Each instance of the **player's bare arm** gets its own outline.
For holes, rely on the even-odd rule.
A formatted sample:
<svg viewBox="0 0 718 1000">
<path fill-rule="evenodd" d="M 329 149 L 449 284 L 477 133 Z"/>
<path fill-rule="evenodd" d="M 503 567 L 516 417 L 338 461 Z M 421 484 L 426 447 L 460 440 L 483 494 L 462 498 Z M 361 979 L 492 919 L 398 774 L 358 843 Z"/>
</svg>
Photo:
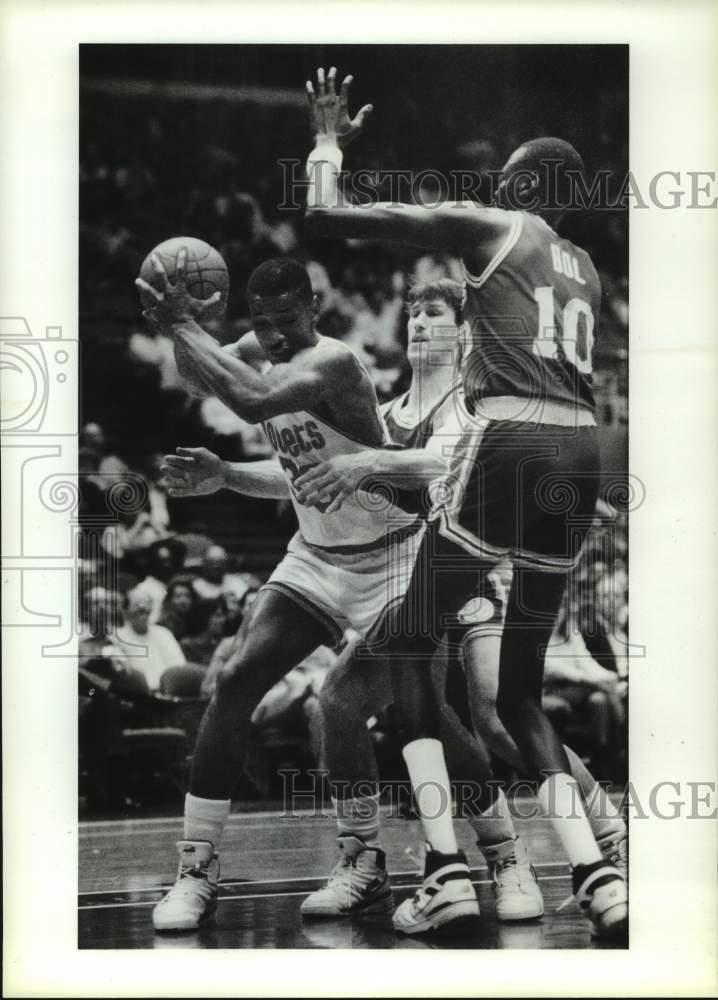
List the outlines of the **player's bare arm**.
<svg viewBox="0 0 718 1000">
<path fill-rule="evenodd" d="M 338 185 L 343 149 L 360 134 L 372 109 L 372 105 L 365 105 L 352 120 L 348 111 L 349 92 L 353 77 L 347 76 L 336 93 L 336 70 L 333 66 L 325 77 L 323 69 L 318 70 L 316 91 L 311 80 L 306 84 L 315 148 L 308 161 L 307 224 L 314 233 L 327 236 L 389 240 L 425 247 L 437 247 L 476 255 L 480 263 L 489 259 L 508 234 L 511 223 L 510 216 L 502 209 L 485 207 L 469 201 L 450 202 L 432 207 L 392 203 L 353 205 L 343 197 Z"/>
<path fill-rule="evenodd" d="M 423 449 L 392 450 L 384 449 L 368 449 L 358 453 L 337 456 L 313 467 L 295 481 L 294 486 L 300 501 L 310 505 L 318 501 L 330 501 L 327 512 L 338 510 L 346 499 L 360 490 L 378 482 L 404 489 L 419 489 L 429 485 L 434 480 L 446 474 L 448 467 L 444 459 Z"/>
<path fill-rule="evenodd" d="M 161 469 L 164 483 L 170 495 L 176 497 L 207 495 L 223 488 L 229 489 L 247 496 L 270 499 L 287 499 L 291 496 L 286 477 L 278 461 L 272 459 L 253 462 L 241 462 L 235 463 L 224 461 L 206 448 L 186 448 L 178 447 L 175 454 L 165 456 Z"/>
<path fill-rule="evenodd" d="M 359 453 L 337 456 L 310 469 L 295 481 L 294 486 L 305 503 L 331 500 L 330 511 L 339 509 L 344 501 L 358 490 L 370 488 L 380 482 L 404 490 L 423 489 L 440 480 L 448 481 L 452 474 L 448 457 L 465 432 L 465 412 L 458 400 L 456 405 L 443 407 L 434 416 L 431 436 L 422 448 L 387 449 L 368 449 Z"/>
<path fill-rule="evenodd" d="M 139 277 L 135 283 L 148 304 L 145 311 L 173 337 L 176 357 L 192 371 L 197 380 L 241 417 L 252 423 L 259 423 L 275 415 L 305 409 L 312 409 L 324 403 L 339 411 L 338 403 L 345 393 L 354 391 L 365 373 L 348 349 L 339 344 L 321 351 L 301 350 L 287 363 L 275 364 L 269 373 L 260 374 L 244 360 L 256 339 L 249 335 L 242 339 L 237 350 L 225 350 L 198 322 L 206 305 L 193 298 L 187 291 L 185 278 L 186 254 L 182 249 L 178 253 L 175 284 L 171 283 L 159 260 L 156 265 L 160 284 L 159 291 Z M 215 300 L 215 296 L 205 301 L 208 306 Z"/>
</svg>

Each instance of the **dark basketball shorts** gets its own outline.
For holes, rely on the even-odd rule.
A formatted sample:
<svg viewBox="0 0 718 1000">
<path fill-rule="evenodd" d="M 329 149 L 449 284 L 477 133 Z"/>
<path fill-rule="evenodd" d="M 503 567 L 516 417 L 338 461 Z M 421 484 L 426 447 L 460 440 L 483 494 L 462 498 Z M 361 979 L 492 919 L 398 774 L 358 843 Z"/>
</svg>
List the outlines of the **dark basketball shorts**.
<svg viewBox="0 0 718 1000">
<path fill-rule="evenodd" d="M 550 572 L 566 572 L 575 566 L 587 531 L 594 516 L 600 477 L 600 459 L 596 428 L 592 426 L 568 427 L 520 422 L 490 420 L 476 423 L 475 431 L 464 448 L 452 458 L 452 497 L 437 514 L 442 534 L 478 558 L 494 562 L 508 555 L 516 567 L 533 568 Z"/>
<path fill-rule="evenodd" d="M 576 563 L 594 515 L 600 475 L 600 461 L 595 427 L 568 428 L 510 421 L 479 421 L 449 461 L 453 477 L 451 493 L 434 513 L 420 547 L 410 583 L 402 601 L 397 603 L 371 635 L 372 646 L 397 657 L 416 657 L 420 645 L 426 656 L 447 632 L 456 634 L 463 608 L 487 592 L 487 576 L 502 559 L 510 558 L 514 568 L 566 574 Z"/>
</svg>

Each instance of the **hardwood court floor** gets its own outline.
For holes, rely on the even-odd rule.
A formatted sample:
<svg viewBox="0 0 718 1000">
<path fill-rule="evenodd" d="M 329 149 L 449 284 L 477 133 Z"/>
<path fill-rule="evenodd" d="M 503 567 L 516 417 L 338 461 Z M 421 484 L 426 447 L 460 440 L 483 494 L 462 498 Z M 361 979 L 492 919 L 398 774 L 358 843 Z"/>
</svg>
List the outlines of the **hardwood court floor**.
<svg viewBox="0 0 718 1000">
<path fill-rule="evenodd" d="M 284 816 L 280 813 L 232 814 L 227 828 L 221 855 L 222 870 L 217 915 L 213 924 L 196 933 L 156 936 L 151 925 L 151 909 L 174 880 L 176 865 L 175 841 L 182 835 L 180 818 L 146 819 L 80 823 L 78 944 L 81 949 L 244 948 L 467 948 L 580 949 L 613 947 L 591 938 L 587 922 L 574 903 L 557 913 L 558 906 L 572 893 L 569 871 L 550 825 L 542 817 L 516 821 L 518 831 L 528 842 L 544 896 L 545 914 L 541 921 L 500 925 L 495 918 L 491 886 L 483 859 L 476 847 L 471 828 L 464 822 L 457 823 L 458 840 L 468 857 L 481 906 L 481 928 L 470 937 L 460 940 L 407 939 L 395 936 L 389 920 L 302 921 L 298 908 L 307 894 L 319 886 L 336 861 L 334 826 L 329 814 Z M 397 904 L 412 893 L 421 880 L 414 862 L 405 852 L 408 844 L 417 850 L 421 840 L 419 822 L 387 817 L 383 822 L 382 837 Z"/>
</svg>

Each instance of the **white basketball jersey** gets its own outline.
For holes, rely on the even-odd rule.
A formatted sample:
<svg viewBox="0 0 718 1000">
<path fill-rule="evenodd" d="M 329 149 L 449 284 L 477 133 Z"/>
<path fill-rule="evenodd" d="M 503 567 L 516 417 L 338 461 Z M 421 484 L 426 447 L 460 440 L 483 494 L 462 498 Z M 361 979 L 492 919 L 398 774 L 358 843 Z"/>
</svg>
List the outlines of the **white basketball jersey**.
<svg viewBox="0 0 718 1000">
<path fill-rule="evenodd" d="M 313 413 L 301 411 L 275 416 L 264 422 L 263 427 L 285 473 L 299 524 L 299 532 L 307 544 L 344 552 L 370 547 L 390 532 L 402 529 L 416 522 L 417 513 L 409 513 L 393 503 L 383 494 L 359 491 L 345 500 L 338 511 L 326 514 L 326 503 L 308 507 L 298 501 L 293 488 L 293 481 L 311 467 L 339 455 L 365 451 L 369 446 L 347 436 Z"/>
</svg>

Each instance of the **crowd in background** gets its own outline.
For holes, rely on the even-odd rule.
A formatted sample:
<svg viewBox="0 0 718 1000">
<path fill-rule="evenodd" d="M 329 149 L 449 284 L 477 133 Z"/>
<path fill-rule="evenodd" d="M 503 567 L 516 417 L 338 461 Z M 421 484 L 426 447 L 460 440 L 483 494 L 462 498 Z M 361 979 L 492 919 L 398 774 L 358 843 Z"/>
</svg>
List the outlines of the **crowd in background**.
<svg viewBox="0 0 718 1000">
<path fill-rule="evenodd" d="M 94 88 L 86 79 L 81 104 L 80 165 L 80 321 L 83 427 L 79 454 L 82 490 L 79 606 L 81 663 L 90 675 L 153 697 L 179 692 L 207 699 L 245 613 L 295 527 L 290 504 L 229 495 L 174 502 L 162 489 L 161 456 L 177 447 L 204 445 L 229 460 L 264 458 L 271 452 L 260 428 L 248 425 L 216 399 L 201 400 L 187 393 L 176 370 L 171 341 L 143 323 L 133 281 L 147 252 L 161 240 L 183 233 L 204 238 L 221 252 L 232 276 L 228 316 L 221 338 L 230 343 L 249 328 L 245 286 L 253 267 L 270 257 L 287 253 L 305 263 L 320 304 L 318 329 L 349 344 L 369 369 L 381 401 L 407 387 L 405 295 L 411 282 L 444 275 L 460 279 L 459 263 L 453 256 L 361 241 L 312 240 L 305 235 L 301 207 L 289 207 L 278 159 L 305 157 L 308 147 L 307 118 L 295 102 L 217 99 L 187 92 L 181 99 L 126 86 Z M 591 662 L 602 674 L 569 669 L 570 656 L 549 656 L 546 693 L 561 724 L 587 733 L 586 756 L 601 757 L 606 778 L 614 775 L 625 752 L 624 690 L 604 675 L 625 678 L 627 535 L 625 516 L 607 508 L 599 515 L 574 584 L 569 589 L 557 640 L 578 636 L 583 645 L 575 661 Z M 483 174 L 498 167 L 525 135 L 517 122 L 508 127 L 514 104 L 486 111 L 488 125 L 467 135 L 463 119 L 448 112 L 417 140 L 424 113 L 412 81 L 395 87 L 357 159 L 363 167 L 469 167 Z M 600 272 L 604 293 L 595 361 L 599 417 L 625 438 L 628 329 L 626 212 L 608 211 L 568 217 L 569 235 L 590 252 Z M 321 737 L 316 719 L 316 694 L 335 656 L 326 649 L 271 694 L 255 715 L 257 727 L 291 726 L 309 742 L 314 761 L 321 760 Z M 626 162 L 625 97 L 606 86 L 592 112 L 589 158 L 595 167 Z M 113 487 L 124 481 L 138 486 L 137 503 L 111 504 Z M 535 109 L 532 135 L 552 130 Z M 534 94 L 525 113 L 542 106 Z"/>
</svg>

